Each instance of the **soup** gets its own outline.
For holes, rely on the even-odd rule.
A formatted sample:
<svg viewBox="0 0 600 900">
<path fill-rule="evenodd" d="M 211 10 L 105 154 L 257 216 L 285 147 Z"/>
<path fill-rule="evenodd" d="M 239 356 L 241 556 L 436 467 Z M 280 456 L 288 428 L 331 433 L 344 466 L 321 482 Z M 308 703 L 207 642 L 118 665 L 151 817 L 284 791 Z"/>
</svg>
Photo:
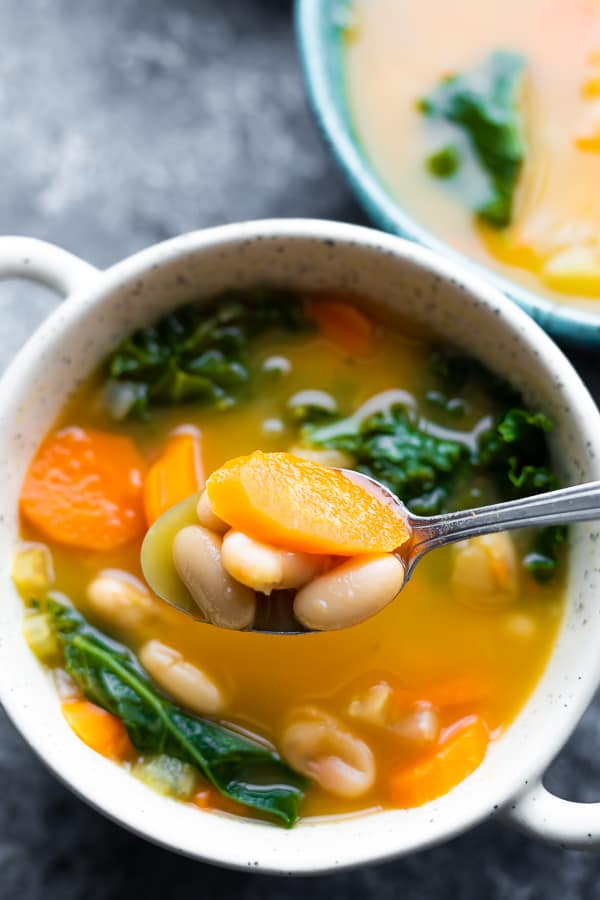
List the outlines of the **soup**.
<svg viewBox="0 0 600 900">
<path fill-rule="evenodd" d="M 600 311 L 600 4 L 597 0 L 512 0 L 483 4 L 470 0 L 418 0 L 353 0 L 351 26 L 346 30 L 344 47 L 347 94 L 353 122 L 365 152 L 389 190 L 411 217 L 453 248 L 547 298 L 595 312 Z M 500 180 L 500 193 L 508 207 L 499 215 L 485 215 Z"/>
<path fill-rule="evenodd" d="M 187 306 L 127 339 L 75 394 L 30 465 L 21 496 L 23 545 L 15 557 L 14 579 L 25 601 L 25 636 L 38 657 L 52 670 L 65 718 L 83 741 L 162 793 L 219 813 L 265 817 L 285 825 L 310 818 L 424 803 L 446 792 L 471 773 L 527 700 L 546 664 L 562 615 L 564 584 L 560 529 L 478 538 L 429 554 L 395 601 L 354 627 L 313 634 L 284 636 L 236 630 L 252 624 L 252 617 L 225 629 L 199 622 L 158 600 L 144 584 L 140 567 L 140 545 L 149 526 L 172 505 L 202 490 L 207 476 L 240 454 L 291 452 L 295 464 L 355 467 L 389 485 L 416 513 L 425 514 L 538 492 L 557 486 L 546 441 L 554 425 L 540 410 L 527 411 L 510 384 L 402 322 L 380 317 L 376 306 L 351 297 L 318 294 L 306 297 L 261 291 L 216 298 L 207 310 Z M 293 604 L 294 591 L 257 592 L 255 609 Z M 203 506 L 198 514 L 220 548 L 219 524 Z M 329 572 L 346 563 L 338 557 L 328 560 Z"/>
</svg>

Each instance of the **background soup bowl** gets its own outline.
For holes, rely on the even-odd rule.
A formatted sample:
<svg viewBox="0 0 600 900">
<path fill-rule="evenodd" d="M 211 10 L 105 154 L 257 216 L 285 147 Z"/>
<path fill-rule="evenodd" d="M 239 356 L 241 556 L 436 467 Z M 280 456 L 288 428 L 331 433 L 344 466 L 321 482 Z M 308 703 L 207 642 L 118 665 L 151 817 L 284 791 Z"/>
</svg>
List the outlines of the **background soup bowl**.
<svg viewBox="0 0 600 900">
<path fill-rule="evenodd" d="M 491 282 L 530 314 L 543 328 L 558 338 L 588 346 L 600 346 L 600 315 L 554 303 L 482 266 L 461 254 L 413 219 L 387 191 L 362 150 L 351 121 L 345 90 L 343 61 L 342 28 L 353 0 L 296 0 L 296 22 L 299 50 L 310 101 L 319 123 L 335 157 L 355 194 L 373 221 L 386 230 L 417 242 L 468 266 Z"/>
<path fill-rule="evenodd" d="M 204 813 L 154 793 L 122 770 L 86 747 L 65 724 L 51 680 L 21 638 L 23 607 L 10 579 L 11 561 L 18 535 L 17 501 L 21 482 L 30 458 L 73 390 L 123 336 L 186 300 L 204 300 L 222 289 L 268 283 L 300 289 L 341 288 L 371 297 L 383 306 L 424 324 L 512 380 L 531 402 L 542 405 L 557 421 L 553 450 L 564 470 L 565 483 L 600 478 L 600 416 L 584 385 L 558 348 L 528 316 L 471 272 L 412 243 L 355 226 L 306 220 L 277 220 L 228 226 L 185 235 L 150 248 L 102 272 L 58 248 L 25 238 L 0 238 L 0 276 L 24 276 L 52 285 L 67 298 L 26 344 L 0 382 L 0 476 L 2 487 L 0 530 L 0 699 L 14 723 L 34 750 L 69 787 L 108 816 L 153 841 L 196 858 L 225 865 L 288 873 L 311 873 L 380 860 L 440 842 L 497 812 L 526 830 L 570 846 L 600 845 L 600 804 L 574 804 L 546 793 L 538 778 L 567 739 L 592 696 L 600 677 L 600 630 L 599 553 L 594 524 L 572 528 L 567 609 L 558 640 L 546 671 L 528 703 L 476 772 L 447 795 L 418 809 L 378 812 L 343 819 L 301 823 L 292 832 L 257 822 Z"/>
</svg>

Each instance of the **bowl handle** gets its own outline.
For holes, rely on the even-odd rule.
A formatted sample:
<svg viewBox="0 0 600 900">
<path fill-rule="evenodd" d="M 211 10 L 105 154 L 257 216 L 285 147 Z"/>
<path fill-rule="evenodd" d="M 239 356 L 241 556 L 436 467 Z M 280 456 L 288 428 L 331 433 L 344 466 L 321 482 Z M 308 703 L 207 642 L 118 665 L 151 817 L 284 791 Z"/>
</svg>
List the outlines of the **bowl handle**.
<svg viewBox="0 0 600 900">
<path fill-rule="evenodd" d="M 558 797 L 546 789 L 539 781 L 502 811 L 501 816 L 521 831 L 566 849 L 590 849 L 600 846 L 600 802 L 573 802 Z"/>
<path fill-rule="evenodd" d="M 16 236 L 0 237 L 0 278 L 26 278 L 46 285 L 66 297 L 81 288 L 88 286 L 99 274 L 99 270 L 78 257 L 55 245 L 32 238 Z"/>
</svg>

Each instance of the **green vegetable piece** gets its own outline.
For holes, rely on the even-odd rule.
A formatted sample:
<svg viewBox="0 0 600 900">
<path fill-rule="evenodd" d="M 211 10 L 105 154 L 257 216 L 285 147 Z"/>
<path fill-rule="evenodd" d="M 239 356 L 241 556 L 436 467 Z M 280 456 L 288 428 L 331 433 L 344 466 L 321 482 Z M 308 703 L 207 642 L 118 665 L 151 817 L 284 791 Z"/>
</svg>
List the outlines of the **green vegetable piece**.
<svg viewBox="0 0 600 900">
<path fill-rule="evenodd" d="M 431 373 L 443 386 L 444 390 L 456 393 L 462 391 L 469 384 L 476 385 L 488 395 L 489 399 L 505 407 L 517 406 L 523 402 L 521 396 L 508 381 L 492 372 L 477 360 L 472 358 L 466 357 L 449 348 L 444 347 L 434 349 L 429 358 L 429 369 Z"/>
<path fill-rule="evenodd" d="M 90 626 L 78 611 L 48 599 L 47 610 L 63 648 L 67 671 L 88 699 L 117 716 L 123 721 L 133 744 L 143 754 L 172 757 L 195 766 L 210 783 L 226 796 L 281 821 L 288 828 L 297 821 L 299 805 L 310 782 L 291 769 L 273 752 L 246 739 L 211 721 L 199 718 L 181 710 L 160 694 L 146 677 L 131 653 Z"/>
<path fill-rule="evenodd" d="M 426 421 L 416 422 L 403 406 L 393 405 L 363 420 L 355 416 L 323 423 L 306 423 L 301 431 L 301 440 L 309 445 L 347 451 L 355 460 L 358 470 L 379 480 L 395 493 L 415 514 L 428 515 L 492 501 L 493 497 L 481 497 L 480 486 L 492 482 L 500 499 L 510 499 L 556 489 L 558 480 L 551 467 L 547 435 L 554 427 L 551 419 L 539 412 L 530 412 L 520 407 L 522 398 L 509 383 L 492 373 L 476 360 L 466 358 L 451 350 L 435 350 L 430 359 L 429 370 L 445 390 L 432 389 L 425 392 L 425 401 L 446 416 L 460 416 L 467 410 L 467 401 L 461 397 L 448 398 L 446 392 L 483 391 L 497 411 L 492 427 L 480 434 L 474 447 L 471 433 L 453 440 L 440 438 Z M 524 562 L 533 577 L 540 581 L 550 579 L 558 569 L 564 532 L 548 529 L 537 535 Z"/>
<path fill-rule="evenodd" d="M 558 480 L 549 467 L 549 453 L 545 435 L 553 429 L 553 421 L 541 413 L 530 413 L 523 409 L 510 409 L 494 427 L 480 436 L 476 462 L 495 474 L 504 489 L 503 493 L 509 497 L 524 496 L 555 489 L 558 485 Z"/>
<path fill-rule="evenodd" d="M 567 535 L 567 528 L 563 525 L 559 525 L 540 530 L 537 534 L 533 542 L 532 550 L 525 556 L 524 565 L 534 579 L 541 583 L 546 583 L 554 577 L 560 563 L 561 550 L 566 541 Z"/>
<path fill-rule="evenodd" d="M 302 440 L 314 446 L 344 450 L 350 453 L 357 462 L 358 470 L 381 481 L 401 499 L 414 512 L 421 515 L 433 514 L 442 510 L 447 503 L 450 491 L 459 473 L 468 464 L 469 452 L 467 445 L 456 441 L 440 439 L 421 430 L 410 419 L 404 407 L 395 404 L 388 409 L 381 411 L 361 422 L 353 417 L 323 426 L 306 426 L 302 432 Z"/>
<path fill-rule="evenodd" d="M 161 318 L 155 325 L 139 329 L 117 347 L 107 361 L 107 383 L 110 387 L 105 389 L 109 410 L 119 417 L 148 419 L 152 407 L 193 402 L 220 410 L 227 409 L 242 401 L 248 390 L 252 372 L 249 356 L 250 342 L 258 335 L 274 328 L 291 332 L 311 328 L 305 317 L 301 300 L 295 296 L 276 291 L 254 291 L 241 294 L 225 294 L 206 307 L 188 304 Z M 127 396 L 116 393 L 114 385 L 127 384 Z"/>
<path fill-rule="evenodd" d="M 459 169 L 461 162 L 460 153 L 455 145 L 450 144 L 433 153 L 427 158 L 426 163 L 429 172 L 435 177 L 443 179 L 452 177 Z"/>
<path fill-rule="evenodd" d="M 517 103 L 517 94 L 525 64 L 524 58 L 517 54 L 496 50 L 476 69 L 445 79 L 431 95 L 421 101 L 420 108 L 425 115 L 451 122 L 464 132 L 489 185 L 489 197 L 477 206 L 476 212 L 479 217 L 494 228 L 504 228 L 511 223 L 513 197 L 525 155 L 525 140 L 523 126 Z"/>
</svg>

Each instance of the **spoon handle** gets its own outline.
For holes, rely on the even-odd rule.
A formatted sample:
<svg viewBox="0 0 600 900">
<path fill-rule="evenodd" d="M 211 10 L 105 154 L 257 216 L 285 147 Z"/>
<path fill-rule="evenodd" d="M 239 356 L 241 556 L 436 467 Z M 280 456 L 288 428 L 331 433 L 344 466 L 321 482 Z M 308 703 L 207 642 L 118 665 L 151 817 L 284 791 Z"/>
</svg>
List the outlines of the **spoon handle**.
<svg viewBox="0 0 600 900">
<path fill-rule="evenodd" d="M 431 517 L 411 516 L 412 539 L 407 556 L 407 569 L 409 573 L 419 558 L 428 551 L 446 544 L 485 534 L 519 528 L 541 527 L 600 519 L 600 480 L 516 500 L 469 510 L 463 510 Z"/>
</svg>

